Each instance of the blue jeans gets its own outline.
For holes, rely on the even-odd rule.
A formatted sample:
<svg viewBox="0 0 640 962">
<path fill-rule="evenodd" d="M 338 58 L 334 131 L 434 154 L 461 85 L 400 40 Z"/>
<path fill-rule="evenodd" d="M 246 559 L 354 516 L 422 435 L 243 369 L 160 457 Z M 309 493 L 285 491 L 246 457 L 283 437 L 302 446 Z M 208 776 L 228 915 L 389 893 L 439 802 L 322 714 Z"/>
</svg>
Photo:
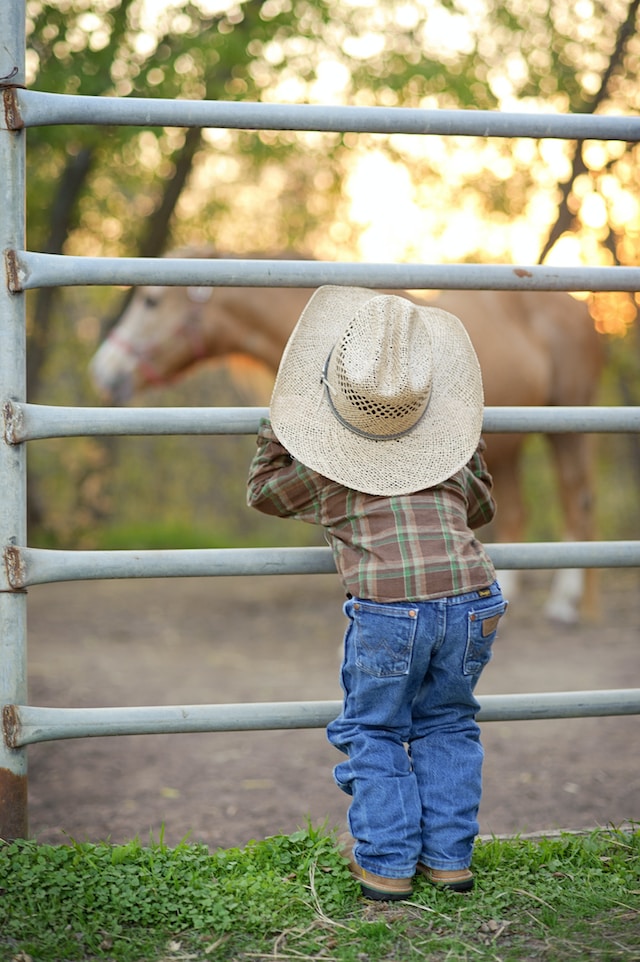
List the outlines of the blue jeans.
<svg viewBox="0 0 640 962">
<path fill-rule="evenodd" d="M 348 816 L 351 833 L 356 841 L 354 857 L 362 868 L 388 878 L 408 878 L 414 875 L 417 861 L 436 869 L 453 870 L 469 867 L 478 826 L 477 817 L 481 794 L 483 753 L 475 717 L 479 705 L 472 692 L 489 659 L 499 620 L 507 607 L 497 581 L 489 589 L 425 602 L 377 603 L 353 598 L 343 608 L 350 622 L 346 632 L 341 679 L 344 697 L 342 714 L 326 728 L 329 741 L 349 757 L 333 769 L 337 785 L 352 798 Z"/>
</svg>

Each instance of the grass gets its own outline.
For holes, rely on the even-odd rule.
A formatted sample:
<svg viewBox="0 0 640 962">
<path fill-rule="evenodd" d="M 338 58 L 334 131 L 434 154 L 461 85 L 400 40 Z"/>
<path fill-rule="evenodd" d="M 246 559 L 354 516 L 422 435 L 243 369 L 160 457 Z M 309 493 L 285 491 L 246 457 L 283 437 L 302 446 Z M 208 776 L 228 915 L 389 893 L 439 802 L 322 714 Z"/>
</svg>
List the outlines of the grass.
<svg viewBox="0 0 640 962">
<path fill-rule="evenodd" d="M 8 962 L 65 962 L 73 960 L 109 960 L 113 962 L 254 962 L 258 960 L 323 960 L 327 962 L 399 962 L 428 959 L 432 962 L 534 962 L 640 960 L 640 830 L 602 829 L 583 835 L 565 833 L 555 838 L 482 840 L 477 843 L 474 864 L 478 880 L 475 892 L 466 896 L 434 890 L 424 879 L 418 879 L 410 903 L 370 903 L 361 899 L 329 832 L 309 826 L 288 836 L 276 836 L 236 849 L 209 852 L 205 846 L 184 842 L 173 849 L 154 839 L 146 846 L 136 840 L 124 845 L 77 843 L 50 847 L 31 840 L 0 844 L 0 961 Z"/>
<path fill-rule="evenodd" d="M 286 547 L 323 543 L 314 533 L 313 528 L 300 522 L 279 528 L 276 536 L 271 532 L 261 533 L 249 532 L 242 534 L 229 525 L 219 522 L 216 526 L 195 528 L 177 521 L 159 519 L 155 522 L 143 522 L 135 524 L 113 525 L 96 530 L 92 533 L 91 548 L 95 550 L 136 550 L 244 548 L 281 546 Z M 41 537 L 40 546 L 61 547 L 53 542 L 47 544 Z"/>
</svg>

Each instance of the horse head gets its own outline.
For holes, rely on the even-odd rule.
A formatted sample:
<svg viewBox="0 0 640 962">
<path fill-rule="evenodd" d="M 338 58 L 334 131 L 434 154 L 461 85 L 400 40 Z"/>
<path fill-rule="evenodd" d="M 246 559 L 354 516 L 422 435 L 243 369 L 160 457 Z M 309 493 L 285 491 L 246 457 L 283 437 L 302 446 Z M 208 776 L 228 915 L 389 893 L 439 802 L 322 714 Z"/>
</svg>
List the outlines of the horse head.
<svg viewBox="0 0 640 962">
<path fill-rule="evenodd" d="M 90 363 L 90 374 L 102 400 L 123 404 L 145 387 L 168 384 L 203 360 L 221 360 L 240 353 L 260 362 L 272 371 L 276 370 L 286 341 L 298 315 L 312 293 L 309 289 L 284 290 L 214 286 L 184 287 L 143 286 L 135 289 L 129 302 Z M 168 257 L 202 258 L 227 257 L 209 248 L 184 248 L 170 253 Z"/>
<path fill-rule="evenodd" d="M 115 325 L 91 361 L 90 372 L 97 390 L 105 400 L 124 403 L 140 390 L 153 385 L 165 385 L 199 361 L 212 354 L 206 341 L 202 318 L 204 304 L 211 296 L 212 288 L 177 288 L 153 286 L 144 286 L 137 289 Z"/>
</svg>

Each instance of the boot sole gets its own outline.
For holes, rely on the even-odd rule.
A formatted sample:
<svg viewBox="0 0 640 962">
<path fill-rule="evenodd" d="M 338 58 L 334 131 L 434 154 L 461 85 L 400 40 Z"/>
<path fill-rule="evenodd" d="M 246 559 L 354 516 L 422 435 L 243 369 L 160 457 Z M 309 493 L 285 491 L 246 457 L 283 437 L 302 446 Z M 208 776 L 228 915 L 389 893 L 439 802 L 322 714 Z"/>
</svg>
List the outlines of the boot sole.
<svg viewBox="0 0 640 962">
<path fill-rule="evenodd" d="M 417 867 L 417 874 L 422 876 L 434 886 L 439 889 L 445 889 L 456 892 L 462 893 L 471 891 L 474 887 L 475 881 L 473 875 L 468 878 L 457 881 L 454 880 L 450 881 L 438 879 L 433 877 L 429 868 L 419 863 Z"/>
<path fill-rule="evenodd" d="M 413 892 L 385 892 L 370 888 L 361 882 L 360 886 L 363 897 L 370 900 L 379 901 L 402 901 L 411 898 Z M 357 879 L 357 875 L 353 877 Z"/>
</svg>

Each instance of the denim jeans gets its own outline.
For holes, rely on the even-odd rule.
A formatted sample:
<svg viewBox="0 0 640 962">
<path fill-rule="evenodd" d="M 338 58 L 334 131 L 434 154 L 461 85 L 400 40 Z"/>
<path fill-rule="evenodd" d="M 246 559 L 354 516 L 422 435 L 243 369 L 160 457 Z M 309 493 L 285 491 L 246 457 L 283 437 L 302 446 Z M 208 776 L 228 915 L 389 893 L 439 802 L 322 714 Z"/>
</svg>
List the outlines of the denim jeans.
<svg viewBox="0 0 640 962">
<path fill-rule="evenodd" d="M 472 692 L 490 657 L 499 619 L 507 607 L 497 581 L 489 589 L 425 602 L 379 603 L 353 598 L 343 608 L 350 622 L 346 632 L 341 678 L 344 697 L 342 714 L 326 728 L 329 741 L 349 757 L 333 769 L 337 785 L 352 798 L 348 815 L 356 862 L 366 870 L 388 878 L 409 878 L 414 874 L 418 860 L 434 869 L 454 870 L 469 867 L 478 826 L 477 817 L 480 802 L 483 752 L 475 716 L 479 706 Z"/>
</svg>

